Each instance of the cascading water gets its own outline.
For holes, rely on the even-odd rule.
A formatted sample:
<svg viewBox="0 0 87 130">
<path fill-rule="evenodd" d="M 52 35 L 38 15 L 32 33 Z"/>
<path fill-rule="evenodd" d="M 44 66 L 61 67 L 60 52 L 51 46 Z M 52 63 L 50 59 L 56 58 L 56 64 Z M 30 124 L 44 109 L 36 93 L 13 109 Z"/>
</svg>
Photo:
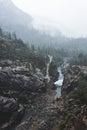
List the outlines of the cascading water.
<svg viewBox="0 0 87 130">
<path fill-rule="evenodd" d="M 63 73 L 62 75 L 61 67 L 58 67 L 58 71 L 59 75 L 58 79 L 54 84 L 57 86 L 55 99 L 60 97 L 61 95 L 61 88 L 63 84 L 64 78 Z"/>
<path fill-rule="evenodd" d="M 48 80 L 48 84 L 50 82 L 49 69 L 49 67 L 52 61 L 53 57 L 53 56 L 48 55 L 49 59 L 49 62 L 47 64 L 46 75 L 46 79 Z"/>
</svg>

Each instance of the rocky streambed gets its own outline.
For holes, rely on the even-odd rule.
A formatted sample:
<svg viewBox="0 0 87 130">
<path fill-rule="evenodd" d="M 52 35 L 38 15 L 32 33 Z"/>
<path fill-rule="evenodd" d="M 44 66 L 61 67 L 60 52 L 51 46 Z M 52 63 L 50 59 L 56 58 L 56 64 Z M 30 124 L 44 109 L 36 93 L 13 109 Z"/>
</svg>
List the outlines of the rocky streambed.
<svg viewBox="0 0 87 130">
<path fill-rule="evenodd" d="M 54 107 L 54 103 L 55 91 L 50 88 L 52 88 L 50 84 L 51 83 L 48 83 L 41 71 L 38 69 L 37 69 L 34 71 L 29 68 L 28 68 L 23 64 L 16 66 L 11 62 L 11 65 L 5 66 L 4 67 L 1 63 L 0 72 L 0 114 L 0 129 L 2 129 L 7 130 L 5 129 L 14 130 L 12 129 L 18 130 L 22 130 L 39 129 L 50 129 L 56 118 L 57 114 L 57 109 L 55 105 Z"/>
<path fill-rule="evenodd" d="M 48 83 L 45 78 L 41 71 L 38 69 L 34 70 L 36 71 L 31 71 L 30 69 L 25 66 L 21 65 L 23 66 L 18 66 L 0 67 L 0 129 L 7 130 L 59 130 L 77 130 L 77 128 L 81 128 L 81 130 L 86 130 L 87 128 L 87 124 L 86 126 L 87 120 L 87 116 L 86 115 L 87 109 L 87 105 L 79 103 L 80 101 L 70 97 L 69 96 L 70 93 L 78 89 L 81 82 L 80 80 L 83 75 L 84 82 L 86 79 L 86 73 L 81 73 L 83 72 L 82 67 L 72 66 L 63 66 L 62 72 L 60 67 L 59 69 L 58 67 L 58 74 L 59 72 L 58 80 L 54 83 L 58 86 L 56 91 L 51 88 L 53 87 L 50 81 L 49 83 Z M 54 99 L 56 94 L 57 94 L 58 99 Z M 60 98 L 58 94 L 58 93 L 62 94 Z M 59 89 L 61 90 L 60 93 L 59 93 Z"/>
<path fill-rule="evenodd" d="M 71 93 L 77 91 L 79 87 L 79 85 L 83 84 L 83 79 L 87 84 L 86 78 L 87 80 L 87 74 L 83 72 L 82 67 L 74 66 L 67 65 L 69 66 L 63 66 L 64 81 L 62 85 L 62 91 L 61 89 L 62 94 L 60 98 L 56 100 L 54 99 L 55 95 L 55 91 L 50 89 L 50 85 L 47 84 L 48 88 L 46 92 L 41 95 L 42 96 L 36 99 L 35 97 L 34 103 L 33 101 L 32 107 L 35 113 L 33 114 L 17 126 L 16 130 L 84 130 L 82 129 L 87 130 L 87 105 L 83 103 L 80 102 L 79 98 L 77 99 L 73 98 L 75 97 L 70 96 Z"/>
<path fill-rule="evenodd" d="M 55 102 L 56 107 L 59 109 L 57 118 L 51 130 L 87 130 L 87 99 L 87 68 L 86 66 L 84 66 L 68 65 L 69 66 L 64 66 L 63 71 L 64 76 L 64 80 L 62 88 L 62 94 L 61 98 L 59 98 L 57 102 Z"/>
</svg>

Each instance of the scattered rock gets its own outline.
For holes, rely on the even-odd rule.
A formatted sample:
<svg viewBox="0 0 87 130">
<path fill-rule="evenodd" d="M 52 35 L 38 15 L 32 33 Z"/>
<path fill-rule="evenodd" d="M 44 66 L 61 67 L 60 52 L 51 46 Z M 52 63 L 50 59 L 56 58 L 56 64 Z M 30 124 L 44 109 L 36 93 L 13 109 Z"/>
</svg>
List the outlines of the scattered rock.
<svg viewBox="0 0 87 130">
<path fill-rule="evenodd" d="M 20 105 L 13 99 L 4 97 L 0 97 L 0 130 L 2 128 L 6 128 L 12 124 L 16 122 L 20 119 L 21 119 L 24 113 L 24 109 L 22 105 Z"/>
</svg>

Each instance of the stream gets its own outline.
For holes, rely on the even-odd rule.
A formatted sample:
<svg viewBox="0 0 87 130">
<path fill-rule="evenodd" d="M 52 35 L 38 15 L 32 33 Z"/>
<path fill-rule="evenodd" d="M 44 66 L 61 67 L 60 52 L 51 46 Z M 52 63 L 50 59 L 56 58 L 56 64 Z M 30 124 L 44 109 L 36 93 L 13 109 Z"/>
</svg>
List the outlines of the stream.
<svg viewBox="0 0 87 130">
<path fill-rule="evenodd" d="M 61 67 L 57 67 L 59 68 L 57 70 L 59 74 L 58 79 L 54 84 L 57 88 L 56 90 L 56 94 L 55 99 L 60 97 L 61 95 L 61 88 L 63 84 L 64 78 L 63 73 L 62 75 Z M 49 55 L 48 54 L 49 60 L 49 62 L 47 64 L 46 75 L 46 79 L 48 80 L 48 84 L 50 82 L 49 69 L 49 67 L 53 59 L 53 57 Z"/>
<path fill-rule="evenodd" d="M 61 95 L 61 88 L 63 84 L 64 78 L 64 77 L 62 73 L 61 67 L 58 67 L 57 72 L 58 70 L 58 76 L 59 74 L 58 79 L 55 83 L 54 83 L 57 88 L 56 91 L 55 99 L 59 98 Z M 53 57 L 49 55 L 48 54 L 49 60 L 48 64 L 47 62 L 46 74 L 46 78 L 48 81 L 49 83 L 50 81 L 49 68 L 50 65 L 53 59 Z M 29 112 L 25 114 L 23 118 L 21 119 L 20 123 L 21 123 L 27 119 L 31 116 L 33 115 L 33 117 L 35 113 L 32 111 L 30 112 L 29 110 Z M 12 125 L 12 126 L 7 129 L 9 130 L 16 130 L 17 125 L 18 127 L 19 121 L 16 125 Z M 6 129 L 8 128 L 4 129 L 4 130 L 8 130 Z"/>
<path fill-rule="evenodd" d="M 61 95 L 61 88 L 63 84 L 64 78 L 63 73 L 62 75 L 61 67 L 58 67 L 58 71 L 59 75 L 58 80 L 54 83 L 57 88 L 56 90 L 56 94 L 55 99 L 60 97 Z"/>
</svg>

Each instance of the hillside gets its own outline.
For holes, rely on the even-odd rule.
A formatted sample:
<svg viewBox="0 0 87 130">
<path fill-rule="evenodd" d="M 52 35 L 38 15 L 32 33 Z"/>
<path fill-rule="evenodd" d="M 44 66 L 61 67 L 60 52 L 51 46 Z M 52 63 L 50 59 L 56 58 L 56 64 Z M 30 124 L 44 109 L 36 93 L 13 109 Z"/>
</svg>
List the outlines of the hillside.
<svg viewBox="0 0 87 130">
<path fill-rule="evenodd" d="M 55 49 L 56 50 L 62 48 L 66 50 L 67 51 L 69 51 L 69 53 L 73 54 L 73 51 L 75 51 L 75 53 L 84 52 L 86 53 L 87 42 L 87 38 L 69 38 L 64 36 L 60 33 L 58 34 L 60 35 L 51 36 L 48 34 L 44 32 L 46 31 L 40 30 L 35 29 L 32 23 L 33 22 L 33 18 L 28 14 L 25 13 L 14 5 L 14 3 L 10 0 L 0 0 L 0 25 L 3 29 L 12 33 L 13 32 L 15 32 L 18 38 L 20 38 L 24 41 L 28 42 L 30 44 L 34 44 L 35 46 L 46 47 L 50 47 Z M 59 32 L 61 31 L 57 31 Z"/>
<path fill-rule="evenodd" d="M 33 19 L 32 17 L 16 7 L 11 0 L 0 0 L 0 60 L 0 130 L 87 130 L 87 38 L 70 38 L 66 37 L 61 34 L 52 36 L 42 30 L 35 29 L 32 23 Z"/>
<path fill-rule="evenodd" d="M 3 29 L 7 31 L 14 32 L 16 33 L 18 37 L 23 38 L 21 39 L 29 42 L 29 43 L 40 44 L 44 44 L 42 43 L 46 44 L 48 42 L 49 44 L 49 39 L 51 42 L 51 39 L 53 44 L 54 37 L 53 39 L 51 36 L 47 35 L 46 34 L 35 29 L 32 24 L 32 20 L 33 20 L 31 16 L 25 13 L 21 10 L 17 8 L 11 0 L 3 0 L 3 1 L 1 0 L 0 3 L 0 25 Z M 61 37 L 60 38 L 61 40 Z"/>
<path fill-rule="evenodd" d="M 22 130 L 20 129 L 27 130 L 82 130 L 86 130 L 87 128 L 87 80 L 86 82 L 87 76 L 87 61 L 87 55 L 79 54 L 76 59 L 70 58 L 67 52 L 63 49 L 55 49 L 51 47 L 45 48 L 37 48 L 33 45 L 26 45 L 22 40 L 17 37 L 15 33 L 12 34 L 4 31 L 0 27 L 0 105 L 0 129 L 3 130 Z M 54 86 L 54 82 L 59 79 L 59 72 L 57 72 L 57 67 L 61 66 L 61 70 L 64 76 L 64 79 L 62 87 L 61 97 L 55 99 L 56 92 L 55 88 L 59 86 Z M 50 79 L 48 83 L 46 76 L 46 72 Z M 50 61 L 49 57 L 52 57 L 52 61 Z M 73 49 L 71 53 L 74 53 Z M 76 62 L 73 61 L 76 60 Z"/>
</svg>

